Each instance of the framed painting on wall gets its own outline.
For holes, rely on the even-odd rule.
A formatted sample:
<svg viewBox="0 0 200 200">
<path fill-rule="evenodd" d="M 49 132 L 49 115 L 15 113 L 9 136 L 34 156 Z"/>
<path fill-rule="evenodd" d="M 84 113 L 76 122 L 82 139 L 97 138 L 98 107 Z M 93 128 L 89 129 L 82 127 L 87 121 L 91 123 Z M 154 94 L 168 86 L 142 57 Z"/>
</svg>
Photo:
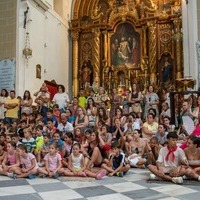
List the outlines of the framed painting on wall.
<svg viewBox="0 0 200 200">
<path fill-rule="evenodd" d="M 111 37 L 110 45 L 111 45 L 110 49 L 111 61 L 111 65 L 114 66 L 126 65 L 129 64 L 137 66 L 140 62 L 140 36 L 138 32 L 136 32 L 134 28 L 131 24 L 127 23 L 123 23 L 118 25 L 115 32 Z"/>
</svg>

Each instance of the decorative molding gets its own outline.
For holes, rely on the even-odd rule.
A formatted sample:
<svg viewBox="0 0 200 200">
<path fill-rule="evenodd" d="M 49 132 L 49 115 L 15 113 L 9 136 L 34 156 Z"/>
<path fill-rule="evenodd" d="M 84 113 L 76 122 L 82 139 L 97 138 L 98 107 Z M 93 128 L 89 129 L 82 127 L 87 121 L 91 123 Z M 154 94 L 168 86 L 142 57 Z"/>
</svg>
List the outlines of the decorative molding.
<svg viewBox="0 0 200 200">
<path fill-rule="evenodd" d="M 42 0 L 32 0 L 36 5 L 45 11 L 46 11 L 50 8 L 49 5 L 48 5 Z"/>
</svg>

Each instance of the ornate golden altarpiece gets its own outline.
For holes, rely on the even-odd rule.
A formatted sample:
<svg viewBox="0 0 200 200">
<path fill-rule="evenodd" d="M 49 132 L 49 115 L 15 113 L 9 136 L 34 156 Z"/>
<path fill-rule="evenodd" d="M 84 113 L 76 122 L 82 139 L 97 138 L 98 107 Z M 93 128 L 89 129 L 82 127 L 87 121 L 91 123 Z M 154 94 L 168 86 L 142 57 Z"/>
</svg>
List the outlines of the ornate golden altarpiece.
<svg viewBox="0 0 200 200">
<path fill-rule="evenodd" d="M 176 83 L 176 79 L 181 79 L 183 75 L 182 60 L 183 55 L 182 38 L 181 0 L 76 0 L 74 5 L 73 18 L 70 23 L 70 30 L 72 39 L 73 55 L 73 92 L 76 96 L 80 88 L 84 89 L 92 85 L 97 87 L 102 86 L 109 92 L 114 88 L 119 88 L 122 86 L 129 90 L 131 83 L 136 82 L 143 88 L 149 84 L 161 87 Z"/>
</svg>

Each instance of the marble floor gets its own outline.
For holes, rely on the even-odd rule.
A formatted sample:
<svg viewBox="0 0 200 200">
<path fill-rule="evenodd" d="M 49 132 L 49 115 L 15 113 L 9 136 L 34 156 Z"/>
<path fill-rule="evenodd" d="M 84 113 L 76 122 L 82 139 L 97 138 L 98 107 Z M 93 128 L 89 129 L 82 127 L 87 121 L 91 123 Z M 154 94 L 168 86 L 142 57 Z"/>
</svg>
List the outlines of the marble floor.
<svg viewBox="0 0 200 200">
<path fill-rule="evenodd" d="M 155 181 L 148 181 L 149 174 L 148 170 L 140 169 L 132 169 L 123 177 L 105 177 L 101 180 L 98 180 L 86 178 L 72 178 L 70 179 L 66 177 L 64 178 L 60 177 L 59 179 L 41 178 L 37 178 L 32 180 L 26 179 L 18 179 L 14 180 L 8 177 L 0 176 L 0 200 L 64 200 L 73 199 L 102 200 L 113 199 L 122 200 L 141 199 L 148 200 L 152 199 L 153 200 L 157 199 L 162 200 L 187 200 L 198 199 L 200 195 L 199 187 L 200 183 L 196 181 L 189 182 L 189 181 L 184 182 L 183 185 L 178 185 L 171 183 L 167 182 Z"/>
</svg>

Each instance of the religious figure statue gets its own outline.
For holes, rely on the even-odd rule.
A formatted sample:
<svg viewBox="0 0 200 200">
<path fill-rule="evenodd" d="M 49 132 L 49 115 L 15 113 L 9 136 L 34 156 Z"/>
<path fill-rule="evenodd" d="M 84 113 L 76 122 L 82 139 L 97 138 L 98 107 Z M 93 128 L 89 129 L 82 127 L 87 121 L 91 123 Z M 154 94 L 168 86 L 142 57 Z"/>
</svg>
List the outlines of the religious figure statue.
<svg viewBox="0 0 200 200">
<path fill-rule="evenodd" d="M 90 76 L 92 72 L 91 65 L 89 61 L 84 61 L 82 69 L 82 76 L 83 84 L 90 83 L 91 79 L 90 81 Z"/>
<path fill-rule="evenodd" d="M 165 61 L 162 69 L 162 79 L 163 83 L 167 82 L 170 78 L 171 70 L 171 63 L 168 61 L 168 57 L 165 57 Z"/>
</svg>

